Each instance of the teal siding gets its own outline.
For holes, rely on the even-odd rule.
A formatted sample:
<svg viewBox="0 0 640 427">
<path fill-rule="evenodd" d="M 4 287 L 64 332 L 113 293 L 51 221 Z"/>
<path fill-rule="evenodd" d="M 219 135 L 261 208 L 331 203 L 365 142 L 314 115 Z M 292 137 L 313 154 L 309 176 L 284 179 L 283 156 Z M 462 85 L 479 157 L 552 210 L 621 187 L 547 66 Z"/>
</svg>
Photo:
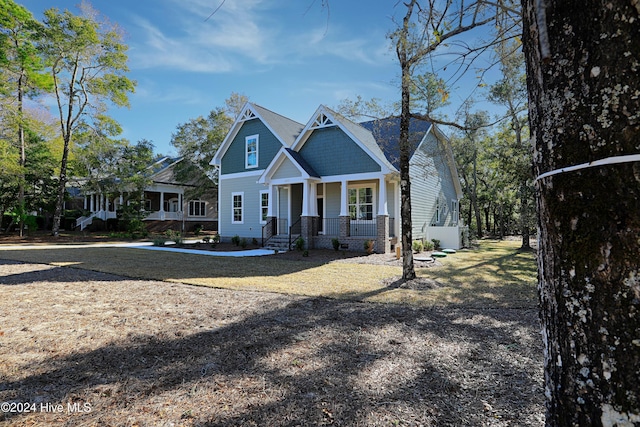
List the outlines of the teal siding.
<svg viewBox="0 0 640 427">
<path fill-rule="evenodd" d="M 302 156 L 316 172 L 322 176 L 326 176 L 350 174 L 373 172 L 377 172 L 381 171 L 381 167 L 375 161 L 338 127 L 330 127 L 328 128 L 318 129 L 313 132 L 300 150 Z"/>
<path fill-rule="evenodd" d="M 245 122 L 244 123 L 235 137 L 221 160 L 221 174 L 227 174 L 266 169 L 269 164 L 282 146 L 280 142 L 259 119 L 253 119 Z M 258 158 L 258 168 L 245 169 L 245 137 L 257 134 L 259 135 Z"/>
</svg>

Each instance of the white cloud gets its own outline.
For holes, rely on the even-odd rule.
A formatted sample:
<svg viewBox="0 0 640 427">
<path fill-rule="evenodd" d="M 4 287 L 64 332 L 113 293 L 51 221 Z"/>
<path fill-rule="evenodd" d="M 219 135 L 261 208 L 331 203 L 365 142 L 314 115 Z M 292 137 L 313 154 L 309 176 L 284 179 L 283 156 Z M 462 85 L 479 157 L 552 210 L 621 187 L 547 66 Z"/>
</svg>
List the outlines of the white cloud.
<svg viewBox="0 0 640 427">
<path fill-rule="evenodd" d="M 160 67 L 193 72 L 226 72 L 232 69 L 231 63 L 222 55 L 218 52 L 205 49 L 183 38 L 171 37 L 165 34 L 157 27 L 144 18 L 134 17 L 134 21 L 144 34 L 144 39 L 141 44 L 132 44 L 130 52 L 132 67 L 137 68 L 151 68 Z"/>
<path fill-rule="evenodd" d="M 131 46 L 131 63 L 134 68 L 151 68 L 160 67 L 190 72 L 219 73 L 250 70 L 256 66 L 299 63 L 315 58 L 337 58 L 344 61 L 372 66 L 390 62 L 388 43 L 383 33 L 358 34 L 354 36 L 349 29 L 331 21 L 328 31 L 325 21 L 308 23 L 311 18 L 303 16 L 305 6 L 301 5 L 299 11 L 286 4 L 272 0 L 229 0 L 216 10 L 222 0 L 165 0 L 162 13 L 171 13 L 170 18 L 159 17 L 173 28 L 155 26 L 151 17 L 131 17 L 136 32 L 142 33 L 141 41 Z"/>
</svg>

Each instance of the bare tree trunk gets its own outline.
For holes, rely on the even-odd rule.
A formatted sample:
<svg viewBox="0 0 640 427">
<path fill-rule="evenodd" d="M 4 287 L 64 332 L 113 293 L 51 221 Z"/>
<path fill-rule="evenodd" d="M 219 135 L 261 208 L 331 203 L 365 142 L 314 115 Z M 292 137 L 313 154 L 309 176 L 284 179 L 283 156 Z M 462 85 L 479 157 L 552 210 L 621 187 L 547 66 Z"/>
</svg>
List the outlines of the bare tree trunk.
<svg viewBox="0 0 640 427">
<path fill-rule="evenodd" d="M 24 232 L 25 197 L 25 170 L 24 170 L 26 163 L 26 149 L 24 132 L 23 111 L 23 83 L 24 75 L 22 72 L 18 80 L 18 115 L 19 122 L 18 127 L 20 150 L 20 176 L 18 200 L 18 206 L 20 210 L 19 225 L 18 223 L 19 232 L 19 236 L 23 238 Z"/>
<path fill-rule="evenodd" d="M 609 2 L 590 0 L 546 0 L 546 9 L 543 1 L 523 0 L 524 39 L 529 97 L 529 116 L 534 152 L 534 172 L 537 176 L 539 223 L 539 285 L 544 346 L 547 426 L 625 426 L 640 425 L 640 196 L 640 163 L 637 158 L 640 133 L 640 7 L 639 1 Z"/>
</svg>

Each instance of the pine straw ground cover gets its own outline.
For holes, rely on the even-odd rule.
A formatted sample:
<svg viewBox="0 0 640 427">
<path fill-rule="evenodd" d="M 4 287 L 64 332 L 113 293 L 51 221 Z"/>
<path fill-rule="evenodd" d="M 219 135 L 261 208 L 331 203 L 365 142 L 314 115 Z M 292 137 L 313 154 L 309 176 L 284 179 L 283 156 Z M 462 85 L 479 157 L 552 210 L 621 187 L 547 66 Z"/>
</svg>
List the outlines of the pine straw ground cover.
<svg viewBox="0 0 640 427">
<path fill-rule="evenodd" d="M 0 425 L 137 426 L 279 426 L 314 425 L 543 426 L 542 353 L 534 299 L 510 294 L 535 294 L 535 268 L 531 254 L 516 253 L 514 244 L 490 242 L 481 251 L 459 254 L 471 257 L 485 251 L 484 258 L 466 262 L 464 257 L 445 259 L 441 267 L 418 270 L 425 283 L 437 283 L 432 287 L 408 289 L 379 284 L 399 274 L 397 266 L 352 264 L 346 261 L 326 263 L 271 258 L 274 270 L 260 275 L 250 268 L 258 260 L 234 260 L 195 255 L 165 259 L 169 254 L 148 251 L 107 249 L 61 250 L 0 251 L 0 322 L 0 402 L 28 403 L 35 413 L 0 412 Z M 314 269 L 319 289 L 330 290 L 329 281 L 335 280 L 339 289 L 350 279 L 355 284 L 352 293 L 335 293 L 346 299 L 327 299 L 314 286 L 309 271 Z M 258 292 L 260 280 L 300 287 L 310 295 Z M 387 305 L 353 300 L 382 300 L 382 296 L 436 293 L 436 297 L 389 297 Z M 133 279 L 93 270 L 117 271 L 162 281 Z M 151 266 L 139 266 L 128 259 L 148 254 Z M 244 291 L 181 284 L 176 281 L 238 288 Z M 244 267 L 248 285 L 242 286 L 240 272 Z M 447 297 L 437 293 L 450 287 Z"/>
</svg>

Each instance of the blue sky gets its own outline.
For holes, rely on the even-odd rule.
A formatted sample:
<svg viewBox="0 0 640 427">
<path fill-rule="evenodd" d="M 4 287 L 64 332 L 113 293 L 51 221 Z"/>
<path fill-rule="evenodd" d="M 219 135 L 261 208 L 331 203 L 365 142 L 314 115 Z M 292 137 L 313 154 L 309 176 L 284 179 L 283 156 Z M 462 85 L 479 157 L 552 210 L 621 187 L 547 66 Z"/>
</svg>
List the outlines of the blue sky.
<svg viewBox="0 0 640 427">
<path fill-rule="evenodd" d="M 395 27 L 393 19 L 401 20 L 405 8 L 394 0 L 351 0 L 329 1 L 330 10 L 321 8 L 321 0 L 227 0 L 221 8 L 207 20 L 223 0 L 92 0 L 93 7 L 124 29 L 129 50 L 130 78 L 137 81 L 136 93 L 130 96 L 130 108 L 111 109 L 110 113 L 123 127 L 123 136 L 133 142 L 143 139 L 153 140 L 156 152 L 175 155 L 175 149 L 170 145 L 171 135 L 179 124 L 222 106 L 232 92 L 244 94 L 257 104 L 305 124 L 320 103 L 334 108 L 345 98 L 355 99 L 358 94 L 365 99 L 374 97 L 391 102 L 400 99 L 397 86 L 399 67 L 386 35 Z M 44 9 L 55 7 L 78 14 L 78 0 L 16 0 L 41 19 Z M 467 95 L 453 92 L 451 99 L 454 104 Z"/>
</svg>

